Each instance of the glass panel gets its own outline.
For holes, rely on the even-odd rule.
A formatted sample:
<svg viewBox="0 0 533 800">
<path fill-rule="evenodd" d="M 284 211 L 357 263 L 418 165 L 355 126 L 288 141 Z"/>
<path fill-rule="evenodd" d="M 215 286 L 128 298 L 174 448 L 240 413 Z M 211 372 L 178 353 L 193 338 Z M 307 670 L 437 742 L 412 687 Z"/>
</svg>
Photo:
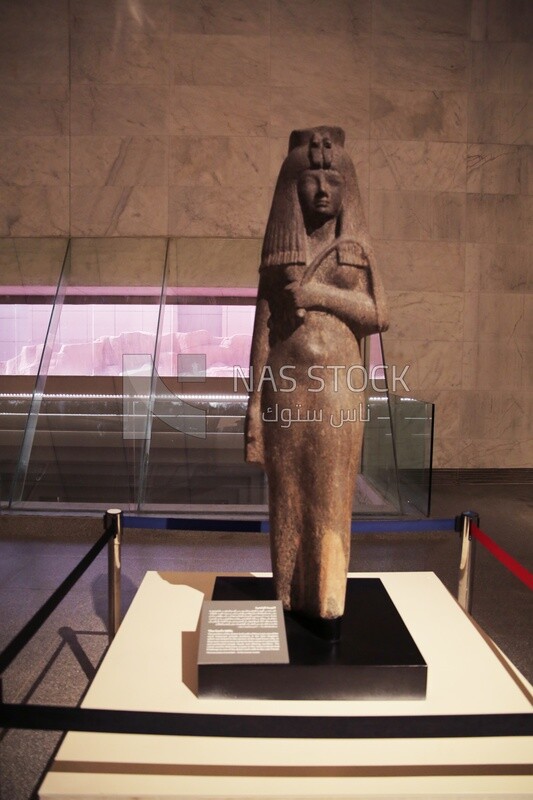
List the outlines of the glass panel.
<svg viewBox="0 0 533 800">
<path fill-rule="evenodd" d="M 406 512 L 413 510 L 430 515 L 431 473 L 434 408 L 433 404 L 411 398 L 392 395 L 390 399 L 394 423 L 397 460 L 398 481 L 403 505 Z"/>
<path fill-rule="evenodd" d="M 261 468 L 244 463 L 243 431 L 247 400 L 246 382 L 255 308 L 255 288 L 261 241 L 208 239 L 75 239 L 65 259 L 66 239 L 0 243 L 0 260 L 8 265 L 3 274 L 5 303 L 0 306 L 0 372 L 2 379 L 2 497 L 5 502 L 17 458 L 18 466 L 11 503 L 15 508 L 36 509 L 62 503 L 78 509 L 115 505 L 147 511 L 264 516 L 267 511 L 266 479 Z M 406 398 L 389 397 L 380 335 L 365 341 L 368 372 L 366 424 L 361 471 L 354 496 L 353 513 L 366 516 L 428 511 L 429 502 L 433 406 Z M 60 262 L 64 261 L 63 276 L 58 285 Z"/>
<path fill-rule="evenodd" d="M 72 241 L 70 276 L 65 280 L 63 304 L 56 303 L 52 317 L 57 324 L 51 326 L 46 347 L 50 355 L 39 374 L 43 386 L 24 488 L 13 499 L 26 508 L 50 507 L 50 503 L 73 503 L 79 508 L 112 504 L 133 506 L 138 492 L 142 459 L 141 440 L 125 436 L 128 421 L 123 419 L 123 364 L 128 355 L 134 355 L 145 364 L 153 364 L 166 244 L 164 239 L 89 239 Z"/>
<path fill-rule="evenodd" d="M 180 240 L 171 242 L 165 307 L 161 327 L 162 334 L 157 363 L 150 450 L 146 480 L 146 491 L 142 500 L 142 509 L 201 511 L 201 505 L 238 514 L 266 511 L 265 480 L 263 470 L 244 462 L 243 428 L 248 397 L 236 375 L 247 376 L 255 307 L 255 289 L 218 287 L 221 273 L 226 278 L 238 271 L 238 265 L 249 259 L 256 269 L 259 240 Z M 211 278 L 213 285 L 207 289 L 206 282 Z"/>
<path fill-rule="evenodd" d="M 67 249 L 68 239 L 30 239 L 0 239 L 0 417 L 2 421 L 0 429 L 0 504 L 8 503 L 27 425 L 39 366 L 43 353 L 44 344 L 51 317 L 56 292 Z"/>
<path fill-rule="evenodd" d="M 368 380 L 367 391 L 367 413 L 364 436 L 361 469 L 354 506 L 354 511 L 361 513 L 397 514 L 403 512 L 397 478 L 395 444 L 387 383 L 387 373 L 384 360 L 381 336 L 377 334 L 366 339 L 366 358 Z"/>
</svg>

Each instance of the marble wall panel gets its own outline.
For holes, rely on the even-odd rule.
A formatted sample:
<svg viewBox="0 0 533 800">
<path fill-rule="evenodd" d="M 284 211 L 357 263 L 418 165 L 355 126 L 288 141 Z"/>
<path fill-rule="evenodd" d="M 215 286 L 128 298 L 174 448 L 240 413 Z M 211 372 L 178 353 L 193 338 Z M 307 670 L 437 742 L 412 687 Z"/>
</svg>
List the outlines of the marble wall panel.
<svg viewBox="0 0 533 800">
<path fill-rule="evenodd" d="M 468 36 L 470 24 L 469 4 L 468 0 L 449 0 L 445 3 L 436 3 L 432 0 L 373 0 L 373 29 L 374 35 L 406 39 L 433 37 L 446 39 L 451 36 Z"/>
<path fill-rule="evenodd" d="M 466 145 L 457 143 L 382 141 L 373 143 L 370 154 L 371 185 L 374 190 L 464 191 L 466 183 Z"/>
<path fill-rule="evenodd" d="M 525 42 L 494 42 L 488 43 L 475 41 L 472 45 L 471 88 L 478 91 L 521 93 L 531 92 L 533 85 L 533 45 Z"/>
<path fill-rule="evenodd" d="M 431 239 L 432 218 L 431 209 L 431 202 L 432 198 L 429 192 L 371 192 L 369 223 L 371 236 L 377 239 L 415 240 L 424 239 Z"/>
<path fill-rule="evenodd" d="M 467 192 L 493 194 L 520 194 L 529 192 L 531 178 L 530 173 L 531 148 L 527 146 L 478 144 L 468 146 L 467 165 Z"/>
<path fill-rule="evenodd" d="M 515 94 L 487 93 L 470 93 L 468 100 L 468 141 L 482 143 L 521 144 L 533 144 L 533 105 L 529 96 L 525 94 Z"/>
<path fill-rule="evenodd" d="M 503 441 L 499 440 L 486 439 L 474 440 L 474 453 L 475 461 L 474 466 L 481 468 L 493 468 L 495 463 L 502 468 L 518 468 L 529 467 L 531 463 L 531 457 L 533 450 L 533 441 L 531 437 L 525 439 L 521 437 L 513 440 L 504 439 Z"/>
<path fill-rule="evenodd" d="M 270 67 L 270 41 L 268 36 L 217 35 L 185 34 L 175 36 L 172 41 L 172 70 L 174 83 L 192 85 L 231 85 L 235 86 L 255 84 L 268 84 Z"/>
<path fill-rule="evenodd" d="M 372 81 L 375 88 L 402 90 L 418 90 L 459 91 L 468 89 L 469 53 L 467 43 L 454 37 L 447 40 L 430 39 L 402 41 L 394 41 L 389 39 L 373 40 Z"/>
<path fill-rule="evenodd" d="M 504 293 L 468 292 L 465 296 L 465 340 L 478 341 L 498 340 L 505 341 L 521 340 L 525 339 L 527 327 L 525 317 L 524 296 L 519 294 Z"/>
<path fill-rule="evenodd" d="M 69 40 L 67 3 L 63 0 L 55 2 L 48 0 L 24 0 L 20 2 L 7 2 L 0 3 L 0 83 L 12 83 L 39 84 L 44 82 L 52 84 L 67 86 L 69 81 Z"/>
<path fill-rule="evenodd" d="M 370 173 L 370 144 L 368 139 L 361 139 L 348 138 L 344 146 L 352 159 L 356 172 L 357 181 L 361 195 L 365 217 L 368 225 L 369 203 Z"/>
<path fill-rule="evenodd" d="M 89 31 L 78 32 L 74 31 L 71 38 L 71 80 L 76 83 L 124 84 L 153 86 L 168 85 L 170 73 L 170 46 L 168 34 L 159 35 L 154 32 L 142 34 L 126 34 L 122 31 L 118 36 L 115 30 L 93 32 L 90 28 Z"/>
<path fill-rule="evenodd" d="M 127 137 L 109 136 L 74 136 L 71 140 L 71 186 L 166 186 L 168 181 L 167 138 L 160 136 L 131 136 Z"/>
<path fill-rule="evenodd" d="M 225 186 L 197 186 L 194 192 L 183 191 L 183 187 L 170 186 L 169 191 L 169 232 L 170 236 L 205 237 L 209 236 L 222 237 L 254 237 L 263 235 L 270 201 L 270 190 L 257 187 L 245 188 Z"/>
<path fill-rule="evenodd" d="M 369 40 L 361 41 L 344 37 L 329 35 L 308 35 L 287 33 L 283 30 L 274 31 L 271 38 L 271 81 L 273 86 L 291 86 L 312 87 L 315 93 L 327 93 L 331 85 L 342 81 L 344 85 L 353 81 L 359 89 L 368 85 L 370 74 L 371 51 Z"/>
<path fill-rule="evenodd" d="M 471 33 L 472 39 L 479 41 L 531 41 L 533 34 L 533 7 L 530 0 L 472 0 L 472 26 Z"/>
<path fill-rule="evenodd" d="M 467 115 L 467 94 L 460 92 L 393 90 L 386 87 L 376 91 L 373 87 L 371 94 L 371 138 L 462 142 L 466 137 Z"/>
<path fill-rule="evenodd" d="M 166 248 L 166 239 L 137 237 L 133 238 L 121 237 L 117 238 L 76 238 L 72 242 L 71 286 L 160 286 L 162 282 Z"/>
<path fill-rule="evenodd" d="M 159 236 L 167 234 L 167 188 L 149 186 L 129 187 L 105 186 L 103 187 L 73 187 L 71 191 L 71 232 L 73 236 L 136 236 L 141 232 L 146 236 Z"/>
<path fill-rule="evenodd" d="M 465 393 L 460 390 L 451 390 L 443 389 L 441 390 L 434 390 L 431 394 L 431 400 L 435 405 L 436 410 L 434 422 L 434 431 L 435 441 L 439 441 L 443 438 L 453 437 L 457 438 L 461 433 L 461 421 L 462 401 Z"/>
<path fill-rule="evenodd" d="M 56 136 L 67 135 L 69 131 L 69 96 L 67 87 L 61 85 L 45 84 L 38 85 L 27 84 L 0 85 L 0 136 Z"/>
<path fill-rule="evenodd" d="M 170 18 L 170 12 L 168 0 L 140 0 L 134 3 L 128 0 L 70 0 L 71 29 L 74 34 L 92 35 L 96 36 L 102 33 L 113 32 L 116 39 L 138 34 L 162 33 L 169 30 Z"/>
<path fill-rule="evenodd" d="M 68 187 L 48 186 L 10 186 L 0 187 L 0 236 L 63 236 L 69 234 L 69 192 Z"/>
<path fill-rule="evenodd" d="M 525 145 L 521 151 L 521 164 L 522 168 L 521 179 L 521 189 L 525 191 L 529 196 L 533 194 L 533 145 Z"/>
<path fill-rule="evenodd" d="M 204 0 L 200 3 L 196 0 L 173 0 L 171 7 L 171 17 L 172 31 L 177 34 L 186 33 L 221 34 L 231 34 L 252 36 L 265 35 L 269 34 L 270 16 L 270 5 L 269 0 Z"/>
<path fill-rule="evenodd" d="M 478 340 L 490 339 L 507 340 L 525 339 L 527 332 L 527 326 L 525 316 L 525 297 L 515 294 L 500 294 L 480 293 L 479 298 L 479 309 Z"/>
<path fill-rule="evenodd" d="M 180 238 L 175 240 L 170 263 L 169 283 L 174 286 L 191 287 L 203 286 L 218 287 L 246 287 L 256 289 L 258 282 L 258 272 L 262 242 L 262 238 L 239 238 L 227 239 L 205 238 Z"/>
<path fill-rule="evenodd" d="M 444 469 L 478 469 L 493 468 L 495 464 L 502 468 L 516 468 L 531 463 L 531 456 L 532 444 L 521 439 L 517 441 L 491 439 L 455 438 L 451 437 L 435 441 L 433 456 L 435 466 Z"/>
<path fill-rule="evenodd" d="M 523 376 L 522 383 L 524 391 L 528 392 L 530 397 L 533 393 L 533 346 L 529 343 L 522 344 L 521 342 L 520 347 L 524 360 Z M 529 459 L 528 464 L 531 464 L 531 459 Z"/>
<path fill-rule="evenodd" d="M 531 464 L 532 441 L 523 439 L 511 440 L 460 438 L 445 438 L 436 443 L 434 451 L 434 466 L 441 468 L 475 468 L 479 469 L 493 468 L 496 463 L 501 468 L 519 468 Z"/>
<path fill-rule="evenodd" d="M 379 239 L 421 240 L 432 239 L 462 240 L 464 236 L 465 222 L 465 196 L 461 193 L 403 192 L 370 192 L 370 234 Z"/>
<path fill-rule="evenodd" d="M 117 86 L 76 84 L 72 86 L 71 113 L 71 135 L 106 135 L 129 136 L 165 133 L 167 128 L 168 87 Z"/>
<path fill-rule="evenodd" d="M 529 399 L 521 392 L 509 392 L 504 391 L 486 392 L 473 391 L 463 393 L 460 412 L 461 422 L 460 430 L 465 432 L 474 439 L 492 441 L 496 443 L 513 443 L 528 435 L 529 420 L 527 414 L 530 404 Z"/>
<path fill-rule="evenodd" d="M 228 186 L 248 188 L 252 186 L 267 186 L 269 181 L 269 144 L 266 137 L 213 137 L 178 136 L 170 138 L 170 163 L 169 184 L 177 186 Z"/>
<path fill-rule="evenodd" d="M 400 339 L 405 338 L 435 342 L 442 341 L 459 341 L 463 340 L 464 297 L 462 293 L 432 292 L 428 293 L 417 291 L 408 292 L 404 291 L 400 292 L 388 290 L 388 299 L 391 307 L 394 311 L 391 320 L 390 335 Z"/>
<path fill-rule="evenodd" d="M 288 130 L 286 135 L 278 136 L 270 136 L 268 140 L 269 146 L 269 183 L 273 188 L 277 180 L 281 166 L 288 152 L 288 144 L 290 132 Z"/>
<path fill-rule="evenodd" d="M 434 467 L 443 469 L 450 468 L 460 468 L 465 469 L 477 466 L 477 449 L 475 449 L 473 440 L 463 437 L 440 437 L 434 441 L 433 458 Z"/>
<path fill-rule="evenodd" d="M 520 438 L 527 431 L 526 414 L 528 403 L 527 398 L 520 392 L 508 392 L 504 390 L 483 392 L 479 391 L 468 391 L 463 393 L 460 414 L 460 430 L 475 439 L 506 439 L 512 441 Z"/>
<path fill-rule="evenodd" d="M 468 342 L 477 341 L 478 337 L 479 307 L 479 292 L 466 292 L 464 295 L 464 311 L 463 334 L 463 341 Z"/>
<path fill-rule="evenodd" d="M 520 293 L 527 290 L 532 291 L 533 286 L 528 284 L 528 269 L 531 269 L 532 259 L 532 248 L 524 245 L 475 243 L 467 243 L 466 248 L 465 273 L 465 287 L 467 291 L 508 292 L 515 292 Z"/>
<path fill-rule="evenodd" d="M 0 137 L 0 186 L 69 186 L 69 139 L 65 136 Z"/>
<path fill-rule="evenodd" d="M 532 196 L 469 194 L 467 198 L 467 241 L 483 243 L 533 243 L 533 230 L 531 224 L 533 205 Z"/>
<path fill-rule="evenodd" d="M 8 30 L 16 31 L 21 29 L 34 30 L 41 30 L 44 36 L 47 32 L 47 28 L 53 29 L 61 29 L 68 34 L 68 20 L 66 15 L 68 8 L 68 0 L 25 0 L 21 2 L 17 0 L 2 0 L 2 25 Z"/>
<path fill-rule="evenodd" d="M 460 241 L 465 239 L 466 221 L 466 201 L 464 193 L 454 192 L 443 192 L 435 195 L 433 199 L 432 212 L 432 238 L 450 240 L 456 240 Z"/>
<path fill-rule="evenodd" d="M 409 392 L 419 399 L 430 400 L 437 390 L 452 390 L 461 388 L 461 364 L 463 359 L 462 352 L 464 344 L 459 341 L 449 342 L 408 339 L 395 339 L 388 331 L 384 336 L 384 346 L 387 362 L 390 366 L 396 365 L 397 374 L 401 373 L 404 366 L 409 365 L 405 380 L 409 388 Z"/>
<path fill-rule="evenodd" d="M 271 0 L 271 23 L 273 31 L 284 31 L 299 35 L 336 34 L 334 35 L 362 38 L 370 35 L 372 26 L 372 0 L 335 0 L 334 14 L 331 0 L 290 0 Z"/>
<path fill-rule="evenodd" d="M 169 120 L 169 132 L 176 135 L 225 136 L 267 136 L 269 102 L 268 96 L 263 87 L 253 86 L 183 86 L 174 86 L 170 97 Z"/>
<path fill-rule="evenodd" d="M 429 292 L 455 292 L 462 291 L 464 287 L 465 253 L 465 245 L 458 242 L 424 241 L 406 241 L 399 243 L 395 241 L 383 241 L 375 240 L 374 247 L 378 264 L 386 290 Z"/>
<path fill-rule="evenodd" d="M 351 138 L 356 139 L 367 138 L 369 131 L 369 96 L 367 88 L 360 88 L 354 83 L 343 84 L 337 81 L 328 87 L 328 91 L 316 94 L 312 86 L 299 87 L 297 91 L 289 87 L 272 87 L 271 91 L 269 135 L 273 137 L 287 137 L 291 130 L 306 128 L 322 124 L 337 124 L 345 129 L 347 139 Z"/>
<path fill-rule="evenodd" d="M 463 343 L 463 354 L 462 387 L 466 389 L 487 390 L 491 391 L 520 389 L 523 385 L 526 362 L 525 358 L 526 354 L 525 345 L 517 341 L 501 341 L 496 340 L 478 340 Z"/>
<path fill-rule="evenodd" d="M 524 296 L 524 317 L 523 324 L 521 328 L 521 335 L 524 341 L 529 342 L 533 341 L 533 294 L 530 293 Z"/>
<path fill-rule="evenodd" d="M 38 285 L 55 286 L 59 278 L 68 242 L 66 238 L 0 238 L 0 285 L 27 286 Z"/>
</svg>

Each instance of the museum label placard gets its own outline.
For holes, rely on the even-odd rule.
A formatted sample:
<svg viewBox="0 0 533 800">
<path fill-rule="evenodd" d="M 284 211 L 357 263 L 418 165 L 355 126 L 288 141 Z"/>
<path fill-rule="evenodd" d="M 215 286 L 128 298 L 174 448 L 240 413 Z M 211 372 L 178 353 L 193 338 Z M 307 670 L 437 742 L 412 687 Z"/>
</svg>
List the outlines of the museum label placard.
<svg viewBox="0 0 533 800">
<path fill-rule="evenodd" d="M 287 664 L 289 659 L 283 611 L 281 601 L 248 601 L 207 601 L 203 603 L 200 625 L 198 664 Z"/>
</svg>

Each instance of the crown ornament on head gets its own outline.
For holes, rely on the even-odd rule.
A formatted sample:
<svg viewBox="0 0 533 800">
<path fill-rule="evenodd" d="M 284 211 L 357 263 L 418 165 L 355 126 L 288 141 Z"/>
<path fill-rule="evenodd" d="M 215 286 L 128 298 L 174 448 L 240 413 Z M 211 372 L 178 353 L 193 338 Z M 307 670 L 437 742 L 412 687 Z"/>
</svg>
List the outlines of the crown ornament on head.
<svg viewBox="0 0 533 800">
<path fill-rule="evenodd" d="M 344 132 L 340 127 L 334 126 L 319 126 L 311 129 L 297 130 L 292 132 L 289 141 L 289 154 L 293 149 L 307 145 L 307 155 L 311 168 L 318 169 L 331 169 L 335 147 L 344 148 L 345 136 Z"/>
</svg>

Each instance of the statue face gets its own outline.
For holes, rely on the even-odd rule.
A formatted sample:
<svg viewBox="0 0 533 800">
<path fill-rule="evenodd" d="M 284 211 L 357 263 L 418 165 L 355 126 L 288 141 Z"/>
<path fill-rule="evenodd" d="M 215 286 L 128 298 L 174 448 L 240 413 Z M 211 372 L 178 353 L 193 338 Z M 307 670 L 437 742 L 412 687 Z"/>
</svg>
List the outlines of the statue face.
<svg viewBox="0 0 533 800">
<path fill-rule="evenodd" d="M 345 182 L 343 176 L 334 169 L 309 169 L 302 173 L 298 181 L 298 195 L 305 221 L 324 223 L 330 219 L 337 217 L 342 207 Z"/>
</svg>

